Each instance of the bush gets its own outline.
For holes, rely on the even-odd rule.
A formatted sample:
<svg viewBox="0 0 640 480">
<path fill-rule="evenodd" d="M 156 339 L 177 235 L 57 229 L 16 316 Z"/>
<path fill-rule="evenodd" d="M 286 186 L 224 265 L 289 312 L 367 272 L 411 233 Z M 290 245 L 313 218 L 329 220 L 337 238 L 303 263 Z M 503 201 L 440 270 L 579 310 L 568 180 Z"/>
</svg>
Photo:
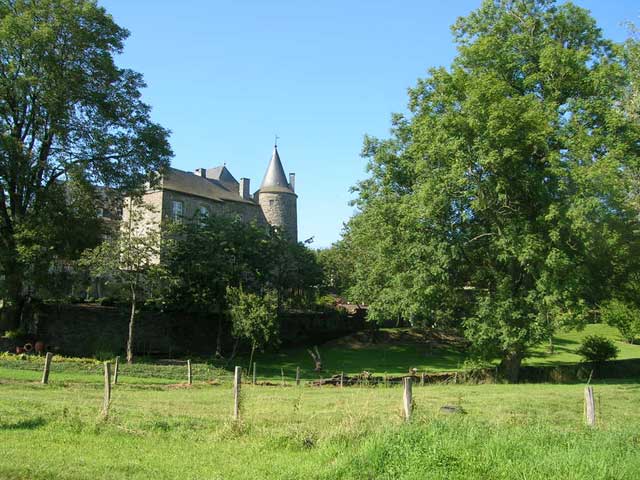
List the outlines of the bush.
<svg viewBox="0 0 640 480">
<path fill-rule="evenodd" d="M 4 338 L 8 339 L 17 340 L 21 340 L 26 336 L 26 332 L 22 329 L 16 329 L 12 330 L 7 330 L 4 334 Z"/>
<path fill-rule="evenodd" d="M 618 356 L 619 350 L 615 345 L 613 341 L 605 337 L 597 335 L 592 335 L 584 338 L 580 346 L 576 351 L 576 353 L 583 357 L 587 361 L 595 363 L 602 363 L 608 360 L 616 358 Z"/>
<path fill-rule="evenodd" d="M 603 305 L 600 309 L 602 318 L 607 324 L 618 328 L 621 334 L 629 343 L 633 343 L 635 339 L 640 335 L 640 310 L 635 306 L 615 299 Z"/>
</svg>

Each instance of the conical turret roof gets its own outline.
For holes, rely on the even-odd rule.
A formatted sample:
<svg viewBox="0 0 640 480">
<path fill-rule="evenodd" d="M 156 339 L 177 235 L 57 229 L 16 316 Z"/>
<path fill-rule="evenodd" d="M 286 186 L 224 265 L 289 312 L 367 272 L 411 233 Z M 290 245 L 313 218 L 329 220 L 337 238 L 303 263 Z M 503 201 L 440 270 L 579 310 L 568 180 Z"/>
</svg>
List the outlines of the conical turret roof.
<svg viewBox="0 0 640 480">
<path fill-rule="evenodd" d="M 273 152 L 271 160 L 269 164 L 260 188 L 260 191 L 288 191 L 293 193 L 286 176 L 278 153 L 277 146 L 275 146 Z"/>
</svg>

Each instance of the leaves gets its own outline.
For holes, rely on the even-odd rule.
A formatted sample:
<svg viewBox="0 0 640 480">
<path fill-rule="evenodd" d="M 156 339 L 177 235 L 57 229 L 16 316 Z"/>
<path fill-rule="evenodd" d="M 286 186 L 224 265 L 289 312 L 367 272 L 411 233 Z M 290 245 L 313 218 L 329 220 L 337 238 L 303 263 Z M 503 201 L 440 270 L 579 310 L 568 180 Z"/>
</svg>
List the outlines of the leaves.
<svg viewBox="0 0 640 480">
<path fill-rule="evenodd" d="M 37 244 L 32 234 L 26 237 L 19 232 L 32 229 L 53 213 L 63 217 L 73 212 L 74 206 L 65 202 L 60 190 L 72 181 L 85 186 L 109 187 L 111 191 L 130 194 L 137 193 L 150 178 L 150 172 L 157 172 L 166 167 L 172 154 L 167 140 L 168 132 L 150 120 L 150 107 L 142 102 L 140 90 L 145 86 L 141 74 L 115 66 L 113 56 L 121 52 L 128 32 L 114 23 L 113 18 L 92 0 L 1 0 L 0 5 L 0 248 L 4 254 L 0 258 L 0 268 L 17 283 L 14 290 L 19 292 L 26 261 L 20 252 Z M 55 229 L 55 222 L 49 222 L 42 229 L 50 239 L 43 244 L 43 254 L 51 243 L 63 243 L 72 238 L 69 231 Z"/>
<path fill-rule="evenodd" d="M 635 264 L 627 254 L 637 247 L 638 215 L 630 203 L 631 185 L 625 173 L 638 164 L 640 127 L 620 108 L 628 91 L 628 79 L 619 47 L 605 39 L 586 10 L 549 0 L 485 1 L 477 11 L 457 21 L 453 29 L 459 52 L 450 69 L 433 69 L 409 91 L 410 117 L 395 116 L 390 140 L 366 139 L 363 154 L 369 161 L 370 177 L 356 186 L 358 212 L 349 222 L 342 241 L 354 260 L 352 296 L 369 305 L 369 318 L 375 321 L 401 317 L 415 324 L 460 324 L 481 354 L 519 358 L 531 346 L 549 337 L 557 327 L 584 324 L 590 310 L 626 279 Z"/>
</svg>

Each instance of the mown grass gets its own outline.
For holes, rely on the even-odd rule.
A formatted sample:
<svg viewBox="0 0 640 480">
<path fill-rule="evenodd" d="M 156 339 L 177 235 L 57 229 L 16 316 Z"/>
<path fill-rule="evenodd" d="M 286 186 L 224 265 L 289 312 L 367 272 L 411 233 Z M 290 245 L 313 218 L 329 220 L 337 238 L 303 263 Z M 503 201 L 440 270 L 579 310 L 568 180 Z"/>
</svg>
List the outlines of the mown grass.
<svg viewBox="0 0 640 480">
<path fill-rule="evenodd" d="M 412 343 L 404 345 L 371 344 L 373 345 L 351 347 L 347 344 L 324 346 L 320 347 L 324 367 L 329 371 L 335 373 L 343 371 L 347 374 L 356 374 L 365 370 L 379 374 L 404 374 L 411 368 L 429 372 L 453 371 L 462 369 L 468 353 L 450 348 L 444 349 L 431 349 L 425 345 Z M 613 339 L 620 352 L 618 359 L 640 358 L 640 345 L 632 345 L 624 341 L 616 328 L 601 324 L 590 324 L 580 331 L 559 332 L 554 338 L 554 353 L 549 353 L 547 345 L 542 345 L 532 350 L 531 356 L 524 361 L 524 365 L 546 365 L 578 363 L 582 359 L 575 352 L 583 338 L 588 335 L 601 335 Z M 269 378 L 278 378 L 282 367 L 289 376 L 300 365 L 306 378 L 314 378 L 311 358 L 304 347 L 257 355 L 256 360 L 260 374 Z M 240 357 L 238 365 L 248 365 L 249 359 Z"/>
<path fill-rule="evenodd" d="M 256 355 L 258 380 L 280 383 L 282 370 L 288 382 L 295 377 L 296 366 L 301 368 L 301 378 L 308 380 L 343 372 L 348 375 L 357 374 L 365 370 L 380 375 L 386 374 L 395 375 L 404 374 L 411 368 L 431 372 L 463 370 L 466 353 L 452 348 L 434 349 L 418 343 L 357 345 L 352 347 L 347 343 L 336 345 L 331 343 L 320 347 L 325 370 L 322 374 L 315 373 L 313 363 L 305 348 L 295 348 Z M 620 351 L 619 359 L 640 358 L 640 346 L 626 343 L 615 328 L 600 324 L 589 325 L 582 331 L 561 332 L 554 337 L 554 352 L 550 353 L 546 344 L 533 349 L 530 357 L 524 360 L 525 365 L 555 365 L 577 363 L 582 359 L 575 353 L 585 335 L 602 335 L 614 340 Z M 186 362 L 177 361 L 170 365 L 160 365 L 154 360 L 141 358 L 132 365 L 120 363 L 120 381 L 124 383 L 141 384 L 168 384 L 182 382 L 186 377 Z M 91 359 L 77 359 L 54 356 L 51 376 L 62 382 L 100 382 L 102 377 L 102 362 Z M 0 355 L 0 377 L 36 381 L 40 378 L 44 361 L 42 357 L 28 356 Z M 240 357 L 228 365 L 202 359 L 193 360 L 193 374 L 196 381 L 216 381 L 230 376 L 234 365 L 240 365 L 249 370 L 249 358 Z"/>
<path fill-rule="evenodd" d="M 118 385 L 114 388 L 110 416 L 105 420 L 99 416 L 103 392 L 99 382 L 64 383 L 54 382 L 46 386 L 26 381 L 6 380 L 0 370 L 0 478 L 25 479 L 301 479 L 465 479 L 558 478 L 569 479 L 598 478 L 640 478 L 640 409 L 640 387 L 637 383 L 595 384 L 598 424 L 594 430 L 583 425 L 583 386 L 577 385 L 459 385 L 414 387 L 415 416 L 408 425 L 401 418 L 401 387 L 364 388 L 260 387 L 242 385 L 242 421 L 231 421 L 232 389 L 227 380 L 218 385 L 198 384 L 190 388 L 165 385 Z M 463 415 L 443 415 L 438 410 L 444 404 L 460 405 L 467 412 Z"/>
</svg>

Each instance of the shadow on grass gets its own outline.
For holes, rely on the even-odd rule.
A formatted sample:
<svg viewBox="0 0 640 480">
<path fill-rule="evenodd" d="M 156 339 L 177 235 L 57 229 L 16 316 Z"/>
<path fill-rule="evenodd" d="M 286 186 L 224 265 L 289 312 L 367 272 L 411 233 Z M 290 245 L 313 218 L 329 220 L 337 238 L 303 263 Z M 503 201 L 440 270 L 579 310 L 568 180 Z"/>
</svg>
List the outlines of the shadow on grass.
<svg viewBox="0 0 640 480">
<path fill-rule="evenodd" d="M 46 425 L 47 421 L 44 417 L 36 417 L 34 418 L 25 419 L 13 422 L 0 422 L 0 430 L 34 430 Z"/>
</svg>

